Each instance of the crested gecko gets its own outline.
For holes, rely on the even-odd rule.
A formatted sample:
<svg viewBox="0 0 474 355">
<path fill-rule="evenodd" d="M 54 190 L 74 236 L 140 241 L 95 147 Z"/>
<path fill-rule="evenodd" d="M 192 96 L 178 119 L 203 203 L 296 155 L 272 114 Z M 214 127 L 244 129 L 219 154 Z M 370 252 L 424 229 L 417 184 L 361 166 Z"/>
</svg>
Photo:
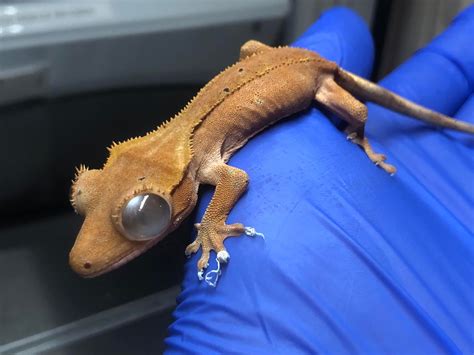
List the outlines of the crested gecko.
<svg viewBox="0 0 474 355">
<path fill-rule="evenodd" d="M 373 83 L 346 71 L 312 51 L 300 48 L 282 47 L 274 48 L 251 39 L 241 47 L 239 61 L 213 78 L 177 115 L 143 137 L 136 137 L 109 147 L 109 156 L 102 169 L 78 168 L 71 190 L 71 202 L 76 212 L 86 217 L 70 254 L 70 266 L 82 277 L 93 277 L 111 271 L 146 251 L 179 226 L 196 205 L 199 184 L 215 185 L 215 192 L 200 223 L 196 225 L 198 231 L 196 239 L 185 250 L 187 256 L 202 249 L 202 254 L 197 264 L 198 276 L 202 280 L 212 250 L 216 252 L 218 264 L 228 262 L 230 257 L 224 246 L 224 240 L 229 236 L 259 235 L 255 230 L 240 223 L 226 224 L 227 216 L 247 187 L 249 180 L 247 172 L 226 164 L 232 154 L 258 133 L 281 119 L 307 108 L 315 101 L 347 123 L 346 137 L 361 148 L 370 161 L 390 174 L 395 174 L 395 167 L 387 163 L 385 155 L 374 152 L 364 133 L 368 110 L 361 101 L 371 101 L 393 110 L 436 125 L 473 134 L 474 126 L 432 111 L 407 100 Z M 205 280 L 213 286 L 212 276 L 209 271 Z"/>
</svg>

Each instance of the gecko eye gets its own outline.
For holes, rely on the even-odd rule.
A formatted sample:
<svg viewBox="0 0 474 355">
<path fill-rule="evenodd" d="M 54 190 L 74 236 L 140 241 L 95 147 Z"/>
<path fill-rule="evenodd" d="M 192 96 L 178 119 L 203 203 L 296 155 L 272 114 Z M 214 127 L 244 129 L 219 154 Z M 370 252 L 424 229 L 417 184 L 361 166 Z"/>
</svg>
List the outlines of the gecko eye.
<svg viewBox="0 0 474 355">
<path fill-rule="evenodd" d="M 167 201 L 160 196 L 152 193 L 144 193 L 135 196 L 126 203 L 122 209 L 121 216 L 122 227 L 128 239 L 141 241 L 155 238 L 161 235 L 167 228 L 171 219 L 171 210 Z"/>
</svg>

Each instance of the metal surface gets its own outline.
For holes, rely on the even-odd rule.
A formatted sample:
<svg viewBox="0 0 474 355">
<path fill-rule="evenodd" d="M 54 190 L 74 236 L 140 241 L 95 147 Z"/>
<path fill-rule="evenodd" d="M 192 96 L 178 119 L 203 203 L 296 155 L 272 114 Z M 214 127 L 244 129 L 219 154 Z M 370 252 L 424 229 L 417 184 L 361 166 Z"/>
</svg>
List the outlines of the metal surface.
<svg viewBox="0 0 474 355">
<path fill-rule="evenodd" d="M 93 315 L 71 323 L 7 344 L 0 347 L 0 354 L 35 354 L 60 349 L 72 343 L 82 341 L 99 334 L 104 333 L 151 316 L 168 311 L 175 307 L 175 299 L 180 291 L 178 286 L 151 295 L 136 301 L 131 302 Z"/>
<path fill-rule="evenodd" d="M 13 95 L 0 95 L 0 105 L 31 98 L 44 97 L 54 97 L 90 91 L 134 86 L 193 83 L 204 82 L 237 58 L 240 45 L 251 37 L 274 45 L 279 38 L 283 21 L 290 9 L 289 0 L 247 0 L 235 2 L 231 1 L 207 0 L 200 1 L 198 6 L 191 0 L 145 1 L 58 2 L 49 0 L 30 3 L 21 2 L 0 6 L 0 79 L 8 72 L 13 73 L 24 67 L 39 66 L 48 69 L 42 78 L 39 90 L 31 90 L 19 76 Z M 15 77 L 9 75 L 10 87 Z"/>
</svg>

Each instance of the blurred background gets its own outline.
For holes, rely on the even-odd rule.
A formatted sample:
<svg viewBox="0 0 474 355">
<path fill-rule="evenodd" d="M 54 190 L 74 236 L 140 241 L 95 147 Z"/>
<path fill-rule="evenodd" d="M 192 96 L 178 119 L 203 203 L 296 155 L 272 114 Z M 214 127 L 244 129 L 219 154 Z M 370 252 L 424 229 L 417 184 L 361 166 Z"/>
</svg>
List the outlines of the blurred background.
<svg viewBox="0 0 474 355">
<path fill-rule="evenodd" d="M 68 266 L 68 254 L 82 221 L 69 207 L 68 194 L 75 167 L 81 164 L 100 168 L 107 156 L 106 148 L 112 142 L 143 134 L 174 114 L 213 76 L 237 60 L 240 46 L 250 38 L 274 45 L 290 44 L 325 10 L 336 5 L 349 6 L 365 19 L 373 34 L 377 54 L 372 79 L 377 80 L 385 75 L 446 27 L 457 13 L 472 2 L 468 0 L 251 0 L 228 1 L 216 0 L 190 0 L 0 1 L 0 310 L 0 353 L 46 353 L 50 354 L 131 353 L 161 352 L 182 277 L 185 245 L 192 239 L 192 218 L 155 248 L 124 267 L 96 279 L 84 280 L 75 275 Z"/>
</svg>

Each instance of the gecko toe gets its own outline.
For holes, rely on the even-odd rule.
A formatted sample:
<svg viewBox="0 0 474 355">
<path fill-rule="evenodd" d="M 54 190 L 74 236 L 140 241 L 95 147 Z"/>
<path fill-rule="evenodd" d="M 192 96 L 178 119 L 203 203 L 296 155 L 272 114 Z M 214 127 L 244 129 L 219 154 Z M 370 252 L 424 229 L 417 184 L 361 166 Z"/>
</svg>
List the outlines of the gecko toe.
<svg viewBox="0 0 474 355">
<path fill-rule="evenodd" d="M 245 231 L 245 227 L 240 223 L 233 223 L 235 224 L 225 225 L 223 226 L 221 231 L 219 232 L 225 235 L 225 237 L 234 236 L 238 236 L 242 235 Z"/>
<path fill-rule="evenodd" d="M 201 246 L 201 242 L 199 238 L 197 238 L 197 239 L 186 247 L 185 251 L 185 255 L 188 257 L 197 252 Z"/>
<path fill-rule="evenodd" d="M 209 250 L 203 250 L 203 252 L 197 264 L 198 268 L 198 270 L 203 270 L 207 268 L 208 267 L 209 255 Z"/>
<path fill-rule="evenodd" d="M 373 153 L 369 155 L 369 158 L 377 165 L 379 165 L 387 159 L 386 155 L 377 153 Z"/>
<path fill-rule="evenodd" d="M 380 167 L 392 176 L 395 175 L 395 174 L 397 170 L 395 166 L 388 164 L 384 162 L 382 162 L 379 164 L 379 168 Z"/>
</svg>

